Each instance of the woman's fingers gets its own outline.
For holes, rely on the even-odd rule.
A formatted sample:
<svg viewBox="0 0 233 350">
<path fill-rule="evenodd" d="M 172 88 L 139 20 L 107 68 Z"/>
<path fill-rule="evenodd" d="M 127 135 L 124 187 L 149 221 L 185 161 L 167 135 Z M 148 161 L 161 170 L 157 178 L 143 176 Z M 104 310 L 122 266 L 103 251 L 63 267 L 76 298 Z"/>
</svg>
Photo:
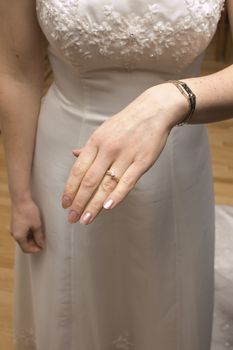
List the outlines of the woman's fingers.
<svg viewBox="0 0 233 350">
<path fill-rule="evenodd" d="M 31 254 L 41 252 L 41 248 L 37 246 L 34 242 L 30 241 L 29 242 L 26 240 L 22 239 L 22 240 L 17 241 L 22 251 L 27 254 Z"/>
<path fill-rule="evenodd" d="M 109 159 L 103 153 L 99 153 L 95 160 L 86 173 L 83 178 L 80 185 L 72 204 L 70 208 L 68 219 L 72 223 L 76 222 L 81 216 L 87 204 L 104 177 L 104 175 L 111 164 Z"/>
<path fill-rule="evenodd" d="M 15 240 L 19 245 L 21 249 L 24 253 L 35 253 L 40 252 L 43 248 L 36 243 L 33 233 L 30 229 L 25 235 L 22 235 L 11 233 Z"/>
<path fill-rule="evenodd" d="M 39 209 L 35 202 L 31 198 L 23 202 L 17 203 L 13 202 L 11 209 L 11 223 L 10 232 L 12 236 L 20 246 L 23 252 L 28 253 L 33 253 L 41 251 L 45 248 L 45 237 L 44 233 L 42 229 L 42 221 Z"/>
<path fill-rule="evenodd" d="M 125 172 L 130 165 L 132 161 L 125 159 L 121 159 L 111 165 L 109 174 L 107 174 L 104 176 L 95 193 L 87 205 L 79 221 L 83 224 L 88 224 L 92 222 L 97 215 L 103 208 L 103 204 L 108 196 L 110 195 L 118 185 L 118 182 Z"/>
<path fill-rule="evenodd" d="M 91 165 L 94 161 L 98 151 L 97 147 L 93 145 L 88 145 L 79 155 L 78 159 L 75 162 L 70 172 L 62 197 L 62 204 L 63 208 L 67 208 L 70 207 L 74 199 L 80 184 L 84 176 Z"/>
<path fill-rule="evenodd" d="M 134 161 L 136 162 L 132 163 L 123 175 L 114 190 L 108 196 L 102 206 L 106 209 L 111 209 L 113 208 L 121 202 L 134 187 L 139 178 L 147 171 L 148 167 L 140 161 Z"/>
</svg>

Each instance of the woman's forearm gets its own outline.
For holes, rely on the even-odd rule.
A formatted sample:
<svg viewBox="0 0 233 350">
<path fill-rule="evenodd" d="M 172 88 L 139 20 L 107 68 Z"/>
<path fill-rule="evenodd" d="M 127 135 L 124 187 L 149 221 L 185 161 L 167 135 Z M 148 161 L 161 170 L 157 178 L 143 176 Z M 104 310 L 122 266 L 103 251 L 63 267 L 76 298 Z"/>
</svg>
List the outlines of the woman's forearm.
<svg viewBox="0 0 233 350">
<path fill-rule="evenodd" d="M 19 202 L 30 198 L 30 177 L 35 138 L 36 128 L 40 104 L 42 89 L 42 79 L 36 83 L 30 83 L 29 81 L 19 82 L 12 79 L 6 79 L 3 85 L 3 81 L 1 81 L 0 93 L 0 114 L 2 131 L 8 177 L 9 189 L 12 201 Z M 40 76 L 43 76 L 42 71 Z"/>
<path fill-rule="evenodd" d="M 197 101 L 196 109 L 194 114 L 189 122 L 191 124 L 209 123 L 226 120 L 233 117 L 233 65 L 231 65 L 226 68 L 215 73 L 206 76 L 193 78 L 183 79 L 195 94 Z M 226 4 L 229 20 L 231 27 L 232 37 L 233 35 L 233 1 L 228 0 Z M 177 121 L 175 119 L 175 124 Z"/>
<path fill-rule="evenodd" d="M 206 76 L 188 79 L 184 79 L 184 80 L 195 94 L 197 101 L 196 110 L 193 116 L 190 121 L 190 124 L 208 123 L 220 121 L 231 118 L 233 117 L 233 65 L 230 66 L 216 73 Z"/>
<path fill-rule="evenodd" d="M 222 121 L 233 117 L 233 65 L 215 73 L 207 76 L 183 79 L 180 79 L 186 83 L 196 96 L 196 108 L 194 113 L 187 123 L 190 124 L 202 124 Z M 170 117 L 166 117 L 162 122 L 166 127 L 171 128 L 184 120 L 190 111 L 189 101 L 185 97 L 173 83 L 169 82 L 152 87 L 155 104 L 161 103 L 167 105 L 172 105 L 173 113 L 170 114 Z"/>
<path fill-rule="evenodd" d="M 46 41 L 37 20 L 35 0 L 25 0 L 17 1 L 15 0 L 10 3 L 6 1 L 0 1 L 0 95 L 0 114 L 1 124 L 7 169 L 10 194 L 13 201 L 21 201 L 30 196 L 30 177 L 35 138 L 36 128 L 42 92 L 43 78 L 44 45 Z"/>
</svg>

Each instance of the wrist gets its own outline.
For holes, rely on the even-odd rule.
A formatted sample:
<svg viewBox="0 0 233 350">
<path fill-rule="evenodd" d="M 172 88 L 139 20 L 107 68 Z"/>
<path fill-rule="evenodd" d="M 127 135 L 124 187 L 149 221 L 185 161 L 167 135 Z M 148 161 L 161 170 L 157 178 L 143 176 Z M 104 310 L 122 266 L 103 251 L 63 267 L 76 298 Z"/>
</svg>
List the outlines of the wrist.
<svg viewBox="0 0 233 350">
<path fill-rule="evenodd" d="M 190 106 L 188 101 L 177 88 L 176 86 L 169 82 L 165 82 L 167 83 L 160 84 L 153 87 L 155 103 L 162 106 L 162 112 L 159 118 L 164 127 L 170 131 L 171 129 L 185 119 L 188 114 L 190 110 Z"/>
<path fill-rule="evenodd" d="M 29 190 L 22 193 L 19 193 L 11 195 L 11 200 L 12 204 L 16 206 L 24 204 L 30 201 L 32 201 L 32 198 L 31 193 Z"/>
<path fill-rule="evenodd" d="M 185 118 L 180 121 L 177 125 L 178 126 L 182 126 L 189 123 L 195 111 L 196 107 L 196 96 L 192 91 L 188 85 L 183 81 L 177 80 L 169 80 L 168 83 L 170 83 L 174 85 L 185 98 L 188 101 L 189 105 L 189 111 L 185 117 Z"/>
</svg>

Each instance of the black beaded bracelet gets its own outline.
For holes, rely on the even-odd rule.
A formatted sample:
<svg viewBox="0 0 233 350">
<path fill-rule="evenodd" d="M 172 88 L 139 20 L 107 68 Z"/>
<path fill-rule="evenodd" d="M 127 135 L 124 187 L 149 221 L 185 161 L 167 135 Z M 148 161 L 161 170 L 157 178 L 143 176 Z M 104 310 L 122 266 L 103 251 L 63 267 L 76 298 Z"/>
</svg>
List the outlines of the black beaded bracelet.
<svg viewBox="0 0 233 350">
<path fill-rule="evenodd" d="M 188 86 L 187 84 L 179 80 L 170 80 L 167 82 L 174 84 L 184 96 L 188 99 L 190 106 L 190 110 L 188 114 L 185 118 L 184 120 L 177 124 L 177 126 L 181 126 L 185 124 L 188 124 L 188 122 L 191 118 L 194 113 L 196 106 L 196 96 Z"/>
</svg>

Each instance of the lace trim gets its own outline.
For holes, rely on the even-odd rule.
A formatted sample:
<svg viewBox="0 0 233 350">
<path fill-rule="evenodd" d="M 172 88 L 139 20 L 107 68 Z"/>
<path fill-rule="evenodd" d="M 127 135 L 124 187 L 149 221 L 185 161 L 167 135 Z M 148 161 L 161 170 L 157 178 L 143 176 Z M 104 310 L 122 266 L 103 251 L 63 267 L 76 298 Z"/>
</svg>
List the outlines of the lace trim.
<svg viewBox="0 0 233 350">
<path fill-rule="evenodd" d="M 80 66 L 83 60 L 88 61 L 94 57 L 109 58 L 120 65 L 130 69 L 135 67 L 142 60 L 157 61 L 161 56 L 170 57 L 181 67 L 189 64 L 199 54 L 205 49 L 214 33 L 224 5 L 224 0 L 211 0 L 207 2 L 203 0 L 184 0 L 187 10 L 184 16 L 180 16 L 175 23 L 164 19 L 158 4 L 146 5 L 146 10 L 142 16 L 132 13 L 124 15 L 114 9 L 111 4 L 103 6 L 103 19 L 101 24 L 89 20 L 86 16 L 81 14 L 78 0 L 37 0 L 37 7 L 38 17 L 42 27 L 49 40 L 63 56 L 67 58 L 73 66 Z"/>
</svg>

